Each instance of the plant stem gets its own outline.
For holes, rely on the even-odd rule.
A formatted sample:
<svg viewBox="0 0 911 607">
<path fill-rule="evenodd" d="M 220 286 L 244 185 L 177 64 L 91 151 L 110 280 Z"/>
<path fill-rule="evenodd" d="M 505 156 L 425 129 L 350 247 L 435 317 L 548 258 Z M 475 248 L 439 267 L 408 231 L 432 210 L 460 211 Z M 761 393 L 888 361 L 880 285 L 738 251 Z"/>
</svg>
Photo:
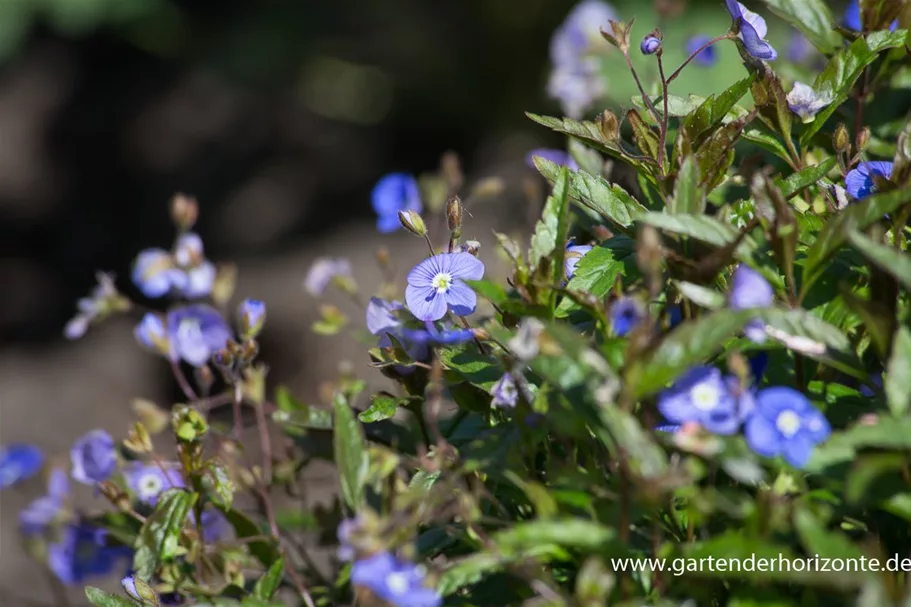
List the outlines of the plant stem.
<svg viewBox="0 0 911 607">
<path fill-rule="evenodd" d="M 171 361 L 170 363 L 173 374 L 181 389 L 189 401 L 195 402 L 199 400 L 199 398 L 191 386 L 178 361 Z"/>
<path fill-rule="evenodd" d="M 665 176 L 667 172 L 664 162 L 665 160 L 668 125 L 669 118 L 668 113 L 668 82 L 665 77 L 662 57 L 663 53 L 660 48 L 657 54 L 658 69 L 662 85 L 662 90 L 663 114 L 660 122 L 661 126 L 659 136 L 659 153 L 658 160 L 659 168 Z"/>
</svg>

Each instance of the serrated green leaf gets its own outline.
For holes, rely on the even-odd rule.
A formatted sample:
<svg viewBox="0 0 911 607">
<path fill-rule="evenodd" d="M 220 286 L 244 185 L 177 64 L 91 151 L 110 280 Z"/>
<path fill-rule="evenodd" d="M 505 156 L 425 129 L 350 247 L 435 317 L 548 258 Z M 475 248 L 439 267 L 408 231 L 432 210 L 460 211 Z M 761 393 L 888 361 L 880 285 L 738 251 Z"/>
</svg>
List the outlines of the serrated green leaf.
<svg viewBox="0 0 911 607">
<path fill-rule="evenodd" d="M 450 348 L 440 351 L 440 359 L 445 369 L 455 371 L 462 379 L 488 392 L 504 373 L 502 365 L 496 358 L 482 354 L 470 347 Z"/>
<path fill-rule="evenodd" d="M 723 123 L 725 118 L 737 119 L 743 117 L 743 113 L 739 111 L 732 112 L 736 104 L 750 89 L 751 85 L 755 78 L 755 73 L 733 84 L 717 96 L 712 95 L 707 98 L 686 117 L 683 126 L 694 148 L 699 148 L 711 133 L 714 128 Z"/>
<path fill-rule="evenodd" d="M 828 174 L 837 165 L 837 159 L 834 157 L 828 157 L 819 164 L 806 167 L 790 175 L 784 179 L 775 179 L 774 183 L 780 190 L 785 199 L 789 199 L 796 195 L 800 194 L 803 190 L 817 182 Z"/>
<path fill-rule="evenodd" d="M 559 283 L 562 278 L 563 269 L 564 243 L 567 237 L 568 221 L 568 209 L 569 171 L 564 165 L 560 171 L 554 183 L 553 190 L 546 202 L 541 218 L 538 222 L 534 233 L 531 239 L 530 254 L 530 263 L 533 268 L 537 268 L 543 260 L 556 251 L 551 262 L 553 264 L 552 277 L 555 283 Z"/>
<path fill-rule="evenodd" d="M 849 232 L 848 237 L 848 242 L 869 261 L 879 268 L 892 276 L 907 290 L 911 293 L 911 255 L 889 246 L 878 243 L 859 232 Z"/>
<path fill-rule="evenodd" d="M 362 426 L 355 416 L 346 398 L 341 394 L 336 394 L 333 404 L 334 414 L 334 426 L 333 447 L 336 465 L 338 470 L 342 497 L 352 512 L 359 512 L 363 505 L 365 480 L 369 469 L 369 465 Z"/>
<path fill-rule="evenodd" d="M 671 215 L 666 213 L 650 212 L 640 217 L 638 221 L 671 233 L 683 235 L 720 248 L 733 243 L 738 237 L 739 233 L 734 227 L 708 215 Z M 748 236 L 743 238 L 735 253 L 738 258 L 748 258 L 756 248 L 756 243 Z"/>
<path fill-rule="evenodd" d="M 801 300 L 824 271 L 824 264 L 845 242 L 852 231 L 860 231 L 865 229 L 905 204 L 911 202 L 911 189 L 903 189 L 877 194 L 852 204 L 828 221 L 819 233 L 814 243 L 809 247 L 803 264 L 801 294 Z"/>
<path fill-rule="evenodd" d="M 259 599 L 267 601 L 271 599 L 281 584 L 284 568 L 284 558 L 282 557 L 270 566 L 268 570 L 257 580 L 253 590 L 253 597 Z"/>
<path fill-rule="evenodd" d="M 197 494 L 180 489 L 170 489 L 160 494 L 154 511 L 146 520 L 136 541 L 133 568 L 136 576 L 145 581 L 151 580 L 160 563 L 173 560 L 179 554 L 179 538 L 185 520 L 197 498 Z"/>
<path fill-rule="evenodd" d="M 125 598 L 108 593 L 96 587 L 88 586 L 85 589 L 85 594 L 89 602 L 96 607 L 136 607 L 137 604 L 133 601 Z"/>
<path fill-rule="evenodd" d="M 235 487 L 227 472 L 225 466 L 216 460 L 208 460 L 205 465 L 202 472 L 201 481 L 203 487 L 214 504 L 229 510 L 232 506 Z"/>
<path fill-rule="evenodd" d="M 891 412 L 897 417 L 905 415 L 911 405 L 911 381 L 909 381 L 908 373 L 911 368 L 911 331 L 906 327 L 899 327 L 895 334 L 892 345 L 892 350 L 884 380 L 884 389 Z"/>
<path fill-rule="evenodd" d="M 805 35 L 821 53 L 828 53 L 833 52 L 840 43 L 839 37 L 832 29 L 832 15 L 824 0 L 764 0 L 772 12 L 795 27 Z"/>
<path fill-rule="evenodd" d="M 695 156 L 691 156 L 684 158 L 676 179 L 674 194 L 668 205 L 668 212 L 672 214 L 684 214 L 701 215 L 706 209 L 705 189 L 700 182 L 700 174 L 698 162 Z"/>
<path fill-rule="evenodd" d="M 865 68 L 875 60 L 882 51 L 903 46 L 908 32 L 901 30 L 893 32 L 883 31 L 872 32 L 865 37 L 860 37 L 847 48 L 834 55 L 816 79 L 813 86 L 814 90 L 821 93 L 828 91 L 834 96 L 832 102 L 817 113 L 815 120 L 807 124 L 800 138 L 800 143 L 805 146 L 828 119 L 848 97 L 854 84 Z"/>
</svg>

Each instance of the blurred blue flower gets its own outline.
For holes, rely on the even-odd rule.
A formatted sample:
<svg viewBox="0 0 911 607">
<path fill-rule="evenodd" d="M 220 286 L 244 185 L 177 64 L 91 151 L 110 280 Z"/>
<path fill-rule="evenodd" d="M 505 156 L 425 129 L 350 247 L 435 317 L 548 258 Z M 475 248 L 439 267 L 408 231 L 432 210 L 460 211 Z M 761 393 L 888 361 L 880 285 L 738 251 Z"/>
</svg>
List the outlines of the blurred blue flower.
<svg viewBox="0 0 911 607">
<path fill-rule="evenodd" d="M 711 67 L 717 60 L 717 51 L 714 46 L 708 46 L 696 55 L 693 61 L 698 65 L 705 67 Z M 689 56 L 695 53 L 703 46 L 713 38 L 703 34 L 697 34 L 688 39 L 686 43 L 686 52 Z"/>
<path fill-rule="evenodd" d="M 683 424 L 687 422 L 696 422 L 713 433 L 727 435 L 735 433 L 741 421 L 737 413 L 737 401 L 719 370 L 712 367 L 700 366 L 692 369 L 679 378 L 672 387 L 662 392 L 658 398 L 658 409 L 670 424 Z"/>
<path fill-rule="evenodd" d="M 186 273 L 177 267 L 171 254 L 163 249 L 153 248 L 140 251 L 133 265 L 132 278 L 133 282 L 146 297 L 153 298 L 160 298 L 174 291 L 182 291 L 187 287 L 188 279 Z"/>
<path fill-rule="evenodd" d="M 171 351 L 171 347 L 165 322 L 165 319 L 156 313 L 148 312 L 143 317 L 134 329 L 134 335 L 138 343 L 142 346 L 152 351 L 164 356 L 169 356 Z"/>
<path fill-rule="evenodd" d="M 682 424 L 661 424 L 657 426 L 656 425 L 655 430 L 661 432 L 671 433 L 673 434 L 678 432 L 682 428 Z"/>
<path fill-rule="evenodd" d="M 574 245 L 572 239 L 567 243 L 564 261 L 564 271 L 567 281 L 572 279 L 575 273 L 577 265 L 581 259 L 594 248 L 590 245 Z"/>
<path fill-rule="evenodd" d="M 848 172 L 845 179 L 845 186 L 847 193 L 855 199 L 860 200 L 877 192 L 877 188 L 873 176 L 876 175 L 886 180 L 891 179 L 893 168 L 893 162 L 889 161 L 869 161 L 867 162 L 862 162 L 854 169 Z"/>
<path fill-rule="evenodd" d="M 64 330 L 64 334 L 67 339 L 72 340 L 81 338 L 87 330 L 91 322 L 108 312 L 112 301 L 120 295 L 114 283 L 114 277 L 110 274 L 98 272 L 96 278 L 98 283 L 93 289 L 88 297 L 78 299 L 77 304 L 77 314 L 66 323 Z"/>
<path fill-rule="evenodd" d="M 682 305 L 676 304 L 667 308 L 668 325 L 668 329 L 672 329 L 682 323 L 683 319 L 683 314 Z"/>
<path fill-rule="evenodd" d="M 862 30 L 861 16 L 859 4 L 858 0 L 851 0 L 845 10 L 843 21 L 845 27 L 858 32 Z M 894 31 L 898 26 L 898 19 L 895 19 L 890 25 L 889 31 Z"/>
<path fill-rule="evenodd" d="M 565 165 L 569 170 L 577 171 L 579 166 L 569 153 L 562 150 L 547 148 L 537 148 L 528 153 L 526 157 L 526 163 L 530 168 L 535 168 L 533 157 L 539 157 L 559 165 Z"/>
<path fill-rule="evenodd" d="M 38 447 L 26 444 L 12 444 L 8 446 L 0 446 L 0 490 L 4 489 L 33 476 L 39 472 L 44 462 L 44 456 Z"/>
<path fill-rule="evenodd" d="M 134 462 L 124 467 L 123 473 L 127 485 L 140 502 L 153 507 L 157 504 L 158 498 L 162 491 L 174 488 L 184 488 L 186 485 L 178 466 L 171 464 L 164 464 L 164 471 L 161 466 L 139 462 Z"/>
<path fill-rule="evenodd" d="M 642 54 L 647 55 L 655 54 L 661 46 L 661 40 L 653 34 L 647 34 L 642 40 L 640 44 L 640 50 Z"/>
<path fill-rule="evenodd" d="M 421 213 L 423 206 L 417 180 L 411 175 L 404 173 L 390 173 L 381 178 L 375 186 L 372 192 L 372 207 L 378 216 L 377 223 L 377 230 L 383 233 L 390 233 L 402 227 L 398 215 L 399 211 L 413 210 L 417 213 Z"/>
<path fill-rule="evenodd" d="M 764 18 L 751 11 L 735 0 L 725 0 L 727 9 L 735 24 L 739 23 L 740 31 L 739 36 L 743 42 L 748 54 L 754 58 L 769 61 L 777 59 L 777 51 L 764 39 L 768 31 L 767 25 Z"/>
<path fill-rule="evenodd" d="M 42 534 L 47 527 L 61 518 L 66 508 L 70 492 L 69 480 L 65 471 L 56 467 L 51 471 L 48 481 L 47 494 L 35 500 L 19 513 L 19 523 L 22 533 L 26 535 Z"/>
<path fill-rule="evenodd" d="M 426 359 L 428 354 L 428 348 L 426 343 L 416 342 L 406 339 L 402 320 L 394 313 L 405 309 L 404 305 L 397 301 L 390 301 L 375 297 L 372 297 L 367 304 L 366 319 L 367 328 L 370 333 L 379 337 L 378 346 L 382 348 L 387 348 L 393 345 L 390 335 L 396 338 L 405 349 L 411 358 L 416 361 L 422 361 Z M 399 373 L 406 374 L 413 372 L 413 368 L 400 365 L 396 365 L 396 369 Z"/>
<path fill-rule="evenodd" d="M 873 385 L 876 389 L 881 390 L 883 389 L 884 381 L 883 373 L 881 372 L 877 375 L 869 375 L 869 383 Z M 861 384 L 858 391 L 864 396 L 868 398 L 874 397 L 876 393 L 866 384 Z"/>
<path fill-rule="evenodd" d="M 195 232 L 187 232 L 179 236 L 175 244 L 173 257 L 177 265 L 186 275 L 185 285 L 178 289 L 181 295 L 189 299 L 196 299 L 207 297 L 211 292 L 214 286 L 216 275 L 215 265 L 205 259 L 202 240 Z"/>
<path fill-rule="evenodd" d="M 793 389 L 785 387 L 772 387 L 759 391 L 755 397 L 756 408 L 746 421 L 745 436 L 748 444 L 753 451 L 760 455 L 771 457 L 782 455 L 793 467 L 802 468 L 809 460 L 814 446 L 825 440 L 831 433 L 830 425 L 821 412 L 816 409 L 804 395 Z"/>
<path fill-rule="evenodd" d="M 732 275 L 731 288 L 729 296 L 729 304 L 732 310 L 742 310 L 756 308 L 766 308 L 772 305 L 774 298 L 774 291 L 766 279 L 759 273 L 748 266 L 740 264 Z M 748 322 L 744 329 L 744 334 L 755 343 L 761 343 L 765 341 L 766 336 L 763 322 L 759 319 Z"/>
<path fill-rule="evenodd" d="M 238 308 L 238 315 L 241 333 L 244 339 L 248 339 L 256 337 L 260 332 L 264 324 L 266 317 L 266 306 L 261 300 L 246 299 L 241 302 Z"/>
<path fill-rule="evenodd" d="M 793 29 L 790 36 L 787 51 L 788 58 L 791 62 L 798 63 L 802 63 L 810 56 L 814 49 L 808 38 L 799 30 Z"/>
<path fill-rule="evenodd" d="M 622 337 L 626 335 L 634 329 L 645 317 L 645 311 L 642 305 L 637 299 L 630 297 L 622 297 L 614 302 L 610 309 L 611 328 L 615 336 Z"/>
<path fill-rule="evenodd" d="M 508 407 L 513 408 L 516 406 L 518 398 L 518 388 L 515 380 L 511 373 L 507 372 L 493 385 L 490 391 L 492 399 L 491 405 L 497 407 Z"/>
<path fill-rule="evenodd" d="M 106 545 L 107 534 L 103 528 L 84 522 L 67 525 L 63 528 L 59 540 L 48 545 L 48 566 L 62 583 L 69 586 L 81 584 L 88 579 L 108 575 L 116 569 L 122 559 L 129 557 L 132 552 L 129 548 Z"/>
<path fill-rule="evenodd" d="M 343 562 L 353 561 L 356 556 L 356 550 L 351 541 L 353 534 L 357 533 L 362 523 L 362 518 L 358 516 L 354 518 L 341 521 L 337 528 L 337 537 L 339 544 L 337 551 L 337 558 Z"/>
<path fill-rule="evenodd" d="M 328 286 L 332 280 L 338 277 L 351 277 L 351 266 L 349 260 L 342 258 L 335 258 L 321 257 L 314 261 L 305 279 L 304 284 L 306 291 L 313 296 L 318 296 L 322 294 Z"/>
<path fill-rule="evenodd" d="M 748 361 L 754 386 L 759 384 L 764 376 L 767 366 L 768 366 L 769 356 L 767 351 L 761 351 L 748 359 Z"/>
<path fill-rule="evenodd" d="M 423 345 L 429 344 L 446 345 L 452 345 L 464 343 L 473 339 L 475 335 L 471 329 L 455 329 L 448 327 L 441 330 L 436 327 L 431 321 L 427 321 L 425 329 L 414 329 L 404 328 L 402 332 L 406 342 Z"/>
<path fill-rule="evenodd" d="M 443 603 L 440 594 L 424 585 L 424 574 L 422 569 L 415 565 L 398 559 L 386 551 L 362 560 L 356 561 L 351 568 L 351 584 L 370 590 L 376 597 L 394 607 L 437 607 Z"/>
<path fill-rule="evenodd" d="M 409 309 L 418 320 L 429 321 L 440 320 L 450 308 L 455 315 L 464 316 L 474 312 L 477 302 L 477 295 L 463 280 L 479 280 L 483 278 L 485 267 L 480 260 L 468 253 L 442 253 L 429 258 L 421 262 L 410 271 L 407 278 L 406 303 Z"/>
<path fill-rule="evenodd" d="M 203 542 L 210 544 L 222 541 L 228 537 L 233 528 L 227 519 L 221 511 L 215 508 L 207 508 L 203 510 L 201 518 L 202 524 Z M 191 512 L 190 519 L 195 526 L 195 513 Z"/>
<path fill-rule="evenodd" d="M 109 433 L 101 429 L 96 429 L 85 434 L 75 442 L 70 452 L 72 468 L 71 474 L 73 479 L 83 484 L 92 485 L 106 480 L 115 473 L 117 462 L 117 457 L 115 443 Z"/>
<path fill-rule="evenodd" d="M 804 123 L 812 122 L 819 111 L 830 104 L 833 99 L 832 94 L 827 91 L 822 93 L 817 93 L 812 87 L 800 82 L 795 82 L 791 91 L 787 94 L 786 99 L 790 110 L 799 116 Z"/>
<path fill-rule="evenodd" d="M 232 332 L 220 313 L 211 306 L 203 304 L 193 304 L 169 310 L 167 317 L 167 327 L 171 361 L 183 360 L 193 366 L 200 367 L 207 363 L 213 354 L 225 347 L 227 341 L 232 338 Z"/>
</svg>

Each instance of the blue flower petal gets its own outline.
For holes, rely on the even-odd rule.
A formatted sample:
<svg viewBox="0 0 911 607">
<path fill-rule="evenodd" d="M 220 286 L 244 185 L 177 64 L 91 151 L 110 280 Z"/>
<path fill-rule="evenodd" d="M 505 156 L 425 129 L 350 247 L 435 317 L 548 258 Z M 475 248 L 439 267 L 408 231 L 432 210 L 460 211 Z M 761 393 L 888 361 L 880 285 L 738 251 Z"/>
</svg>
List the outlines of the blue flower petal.
<svg viewBox="0 0 911 607">
<path fill-rule="evenodd" d="M 32 477 L 39 472 L 44 462 L 44 455 L 38 447 L 26 444 L 15 444 L 0 448 L 0 490 Z"/>
<path fill-rule="evenodd" d="M 780 452 L 780 436 L 772 422 L 764 416 L 754 414 L 749 417 L 745 423 L 744 433 L 748 446 L 757 454 L 768 457 L 772 457 L 777 456 Z"/>
</svg>

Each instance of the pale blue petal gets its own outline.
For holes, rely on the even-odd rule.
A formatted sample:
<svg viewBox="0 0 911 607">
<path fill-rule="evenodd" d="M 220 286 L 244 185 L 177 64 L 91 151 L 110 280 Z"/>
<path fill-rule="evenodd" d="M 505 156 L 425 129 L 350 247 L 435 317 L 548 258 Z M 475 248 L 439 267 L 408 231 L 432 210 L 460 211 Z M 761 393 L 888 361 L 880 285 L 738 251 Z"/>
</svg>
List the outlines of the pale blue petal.
<svg viewBox="0 0 911 607">
<path fill-rule="evenodd" d="M 446 314 L 447 308 L 446 298 L 440 294 L 431 286 L 417 286 L 410 283 L 406 289 L 406 303 L 409 309 L 416 318 L 423 321 L 435 321 L 440 319 Z"/>
</svg>

